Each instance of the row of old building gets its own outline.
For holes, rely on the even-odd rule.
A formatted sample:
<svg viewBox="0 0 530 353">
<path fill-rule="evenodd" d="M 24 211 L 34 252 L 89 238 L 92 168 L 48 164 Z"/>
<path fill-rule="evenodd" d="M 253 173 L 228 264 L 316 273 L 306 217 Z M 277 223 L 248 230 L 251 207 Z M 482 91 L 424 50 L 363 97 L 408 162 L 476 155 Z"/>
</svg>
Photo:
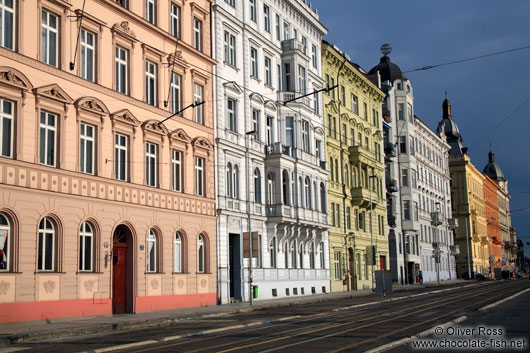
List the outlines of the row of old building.
<svg viewBox="0 0 530 353">
<path fill-rule="evenodd" d="M 488 272 L 490 267 L 513 268 L 515 232 L 510 233 L 508 185 L 492 156 L 483 174 L 471 165 L 446 99 L 441 122 L 436 133 L 414 114 L 412 84 L 385 52 L 379 64 L 367 73 L 339 49 L 321 39 L 327 32 L 311 5 L 301 0 L 40 0 L 36 3 L 15 0 L 0 2 L 1 29 L 0 104 L 0 322 L 158 310 L 288 296 L 372 288 L 375 270 L 390 270 L 393 280 L 400 284 L 452 279 L 466 271 L 468 259 L 475 272 Z"/>
</svg>

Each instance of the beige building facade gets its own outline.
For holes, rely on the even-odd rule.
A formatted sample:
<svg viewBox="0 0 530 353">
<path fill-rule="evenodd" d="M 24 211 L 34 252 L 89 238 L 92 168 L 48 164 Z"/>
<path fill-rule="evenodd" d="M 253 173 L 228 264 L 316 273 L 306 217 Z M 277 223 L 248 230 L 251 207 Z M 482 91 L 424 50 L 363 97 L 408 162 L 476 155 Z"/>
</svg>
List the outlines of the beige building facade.
<svg viewBox="0 0 530 353">
<path fill-rule="evenodd" d="M 3 17 L 0 47 L 0 251 L 0 322 L 21 321 L 211 305 L 216 304 L 215 199 L 211 73 L 214 62 L 210 52 L 210 1 L 132 1 L 88 0 L 83 10 L 83 0 L 16 1 L 0 5 Z M 194 102 L 205 103 L 178 112 Z"/>
</svg>

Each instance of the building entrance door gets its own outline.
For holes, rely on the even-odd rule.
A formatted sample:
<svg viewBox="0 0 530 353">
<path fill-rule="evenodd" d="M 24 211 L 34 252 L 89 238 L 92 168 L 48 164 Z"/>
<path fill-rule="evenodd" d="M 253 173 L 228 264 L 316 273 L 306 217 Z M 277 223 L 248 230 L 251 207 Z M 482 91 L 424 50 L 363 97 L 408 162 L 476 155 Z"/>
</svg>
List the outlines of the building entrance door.
<svg viewBox="0 0 530 353">
<path fill-rule="evenodd" d="M 355 285 L 354 266 L 354 257 L 353 250 L 352 248 L 348 248 L 348 252 L 349 270 L 349 274 L 348 272 L 349 278 L 349 286 L 348 290 L 350 290 L 355 289 Z"/>
<path fill-rule="evenodd" d="M 236 234 L 229 234 L 229 270 L 230 288 L 229 286 L 230 293 L 230 297 L 231 301 L 242 301 L 241 292 L 241 256 L 240 235 Z"/>
<path fill-rule="evenodd" d="M 113 314 L 133 313 L 132 288 L 132 277 L 133 273 L 132 268 L 132 238 L 128 229 L 124 226 L 118 226 L 115 231 L 113 237 L 112 260 L 112 308 Z"/>
</svg>

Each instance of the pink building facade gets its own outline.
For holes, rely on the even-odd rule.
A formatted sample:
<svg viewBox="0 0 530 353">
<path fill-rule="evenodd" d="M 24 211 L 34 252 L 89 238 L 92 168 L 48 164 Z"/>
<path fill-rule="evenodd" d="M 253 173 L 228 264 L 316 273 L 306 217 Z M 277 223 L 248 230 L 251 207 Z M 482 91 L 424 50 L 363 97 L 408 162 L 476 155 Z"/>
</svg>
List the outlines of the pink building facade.
<svg viewBox="0 0 530 353">
<path fill-rule="evenodd" d="M 87 0 L 83 13 L 83 0 L 14 0 L 0 3 L 3 18 L 0 43 L 0 323 L 165 309 L 216 304 L 216 239 L 213 114 L 210 39 L 210 0 Z M 197 101 L 203 104 L 178 112 Z"/>
</svg>

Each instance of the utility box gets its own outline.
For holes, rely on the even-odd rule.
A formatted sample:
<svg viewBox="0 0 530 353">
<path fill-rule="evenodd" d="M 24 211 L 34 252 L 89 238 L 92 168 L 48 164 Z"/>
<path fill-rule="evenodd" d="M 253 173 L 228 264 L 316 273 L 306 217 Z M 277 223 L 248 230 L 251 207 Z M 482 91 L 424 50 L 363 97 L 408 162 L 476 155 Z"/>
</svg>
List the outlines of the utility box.
<svg viewBox="0 0 530 353">
<path fill-rule="evenodd" d="M 253 287 L 253 299 L 257 299 L 258 297 L 258 287 L 259 286 L 255 285 Z"/>
<path fill-rule="evenodd" d="M 385 296 L 387 295 L 391 295 L 393 294 L 392 285 L 392 281 L 391 272 L 386 270 L 381 270 L 379 271 L 375 271 L 376 294 L 377 295 Z"/>
</svg>

